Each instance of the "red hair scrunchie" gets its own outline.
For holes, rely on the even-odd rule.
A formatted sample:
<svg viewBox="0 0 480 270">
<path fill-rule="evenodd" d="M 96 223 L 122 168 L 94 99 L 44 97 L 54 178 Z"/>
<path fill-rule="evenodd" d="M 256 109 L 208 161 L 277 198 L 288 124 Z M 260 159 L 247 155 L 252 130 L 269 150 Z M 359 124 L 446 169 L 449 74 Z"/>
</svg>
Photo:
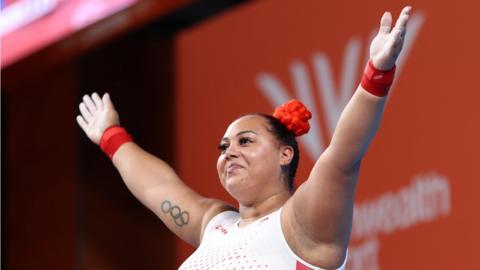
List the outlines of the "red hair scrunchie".
<svg viewBox="0 0 480 270">
<path fill-rule="evenodd" d="M 295 99 L 293 99 L 283 104 L 275 109 L 273 116 L 276 118 L 289 130 L 295 134 L 295 136 L 300 136 L 308 132 L 310 128 L 308 121 L 312 116 L 311 112 L 309 111 L 303 103 Z"/>
</svg>

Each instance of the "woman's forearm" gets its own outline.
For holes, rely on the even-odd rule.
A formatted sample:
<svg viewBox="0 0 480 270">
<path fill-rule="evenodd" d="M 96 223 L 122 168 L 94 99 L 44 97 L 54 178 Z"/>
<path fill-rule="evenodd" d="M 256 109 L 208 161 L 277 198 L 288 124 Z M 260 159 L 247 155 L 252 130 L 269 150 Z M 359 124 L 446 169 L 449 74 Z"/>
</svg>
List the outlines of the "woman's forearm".
<svg viewBox="0 0 480 270">
<path fill-rule="evenodd" d="M 343 170 L 348 171 L 356 167 L 362 159 L 380 124 L 386 100 L 386 97 L 379 97 L 371 94 L 359 86 L 343 111 L 338 122 L 328 150 L 334 152 L 336 165 Z"/>
</svg>

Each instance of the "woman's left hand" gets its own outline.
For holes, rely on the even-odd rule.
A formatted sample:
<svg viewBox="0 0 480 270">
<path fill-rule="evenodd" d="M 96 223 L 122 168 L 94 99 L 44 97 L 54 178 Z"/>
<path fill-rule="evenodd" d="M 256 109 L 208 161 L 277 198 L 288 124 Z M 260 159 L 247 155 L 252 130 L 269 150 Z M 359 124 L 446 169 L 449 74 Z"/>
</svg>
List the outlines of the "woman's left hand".
<svg viewBox="0 0 480 270">
<path fill-rule="evenodd" d="M 370 46 L 370 59 L 375 67 L 380 70 L 386 71 L 392 69 L 401 51 L 406 33 L 406 26 L 411 8 L 412 7 L 408 6 L 403 8 L 392 30 L 392 16 L 390 12 L 385 12 L 381 19 L 379 32 L 373 40 Z"/>
</svg>

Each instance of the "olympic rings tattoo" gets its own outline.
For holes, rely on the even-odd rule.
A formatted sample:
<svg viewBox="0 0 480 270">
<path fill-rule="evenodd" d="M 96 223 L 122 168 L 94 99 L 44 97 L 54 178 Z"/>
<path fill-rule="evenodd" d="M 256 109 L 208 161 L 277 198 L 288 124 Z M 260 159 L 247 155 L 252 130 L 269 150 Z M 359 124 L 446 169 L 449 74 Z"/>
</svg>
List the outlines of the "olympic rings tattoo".
<svg viewBox="0 0 480 270">
<path fill-rule="evenodd" d="M 178 226 L 181 227 L 188 224 L 189 220 L 189 215 L 188 211 L 181 211 L 181 210 L 178 206 L 174 205 L 173 204 L 173 207 L 171 202 L 167 200 L 165 200 L 161 205 L 161 211 L 166 214 L 170 214 L 170 215 L 173 219 L 174 223 Z"/>
</svg>

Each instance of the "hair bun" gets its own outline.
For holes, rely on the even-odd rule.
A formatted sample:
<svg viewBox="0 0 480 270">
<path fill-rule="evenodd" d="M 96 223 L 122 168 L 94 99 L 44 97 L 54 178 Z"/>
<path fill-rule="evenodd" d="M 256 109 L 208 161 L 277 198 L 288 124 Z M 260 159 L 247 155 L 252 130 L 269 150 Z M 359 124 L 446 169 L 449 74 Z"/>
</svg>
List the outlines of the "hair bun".
<svg viewBox="0 0 480 270">
<path fill-rule="evenodd" d="M 308 132 L 310 128 L 308 121 L 312 116 L 311 112 L 307 109 L 305 105 L 296 99 L 293 99 L 276 108 L 273 114 L 273 116 L 279 120 L 289 130 L 295 134 L 295 136 L 299 136 L 304 134 Z"/>
</svg>

